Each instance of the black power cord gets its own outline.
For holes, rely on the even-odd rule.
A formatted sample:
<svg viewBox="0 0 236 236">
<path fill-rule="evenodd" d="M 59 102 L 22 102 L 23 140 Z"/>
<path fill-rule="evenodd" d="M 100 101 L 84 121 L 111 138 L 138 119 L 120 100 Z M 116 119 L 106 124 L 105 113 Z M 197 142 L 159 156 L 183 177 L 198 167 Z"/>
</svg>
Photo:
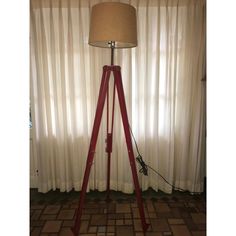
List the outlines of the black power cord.
<svg viewBox="0 0 236 236">
<path fill-rule="evenodd" d="M 141 168 L 140 170 L 139 168 L 139 172 L 144 174 L 144 175 L 148 176 L 148 167 L 144 161 L 143 162 L 142 156 L 138 155 L 140 156 L 136 157 L 136 161 L 140 164 Z"/>
<path fill-rule="evenodd" d="M 136 158 L 136 161 L 140 164 L 141 168 L 140 167 L 139 172 L 147 176 L 148 176 L 148 168 L 150 169 L 158 175 L 169 185 L 175 190 L 178 190 L 183 192 L 187 192 L 188 191 L 181 188 L 179 188 L 173 185 L 166 180 L 163 176 L 150 166 L 146 164 L 143 160 L 138 148 L 138 146 L 134 136 L 131 128 L 129 124 L 129 126 L 133 140 L 135 144 L 138 155 Z M 192 194 L 200 194 L 203 192 L 189 192 Z"/>
</svg>

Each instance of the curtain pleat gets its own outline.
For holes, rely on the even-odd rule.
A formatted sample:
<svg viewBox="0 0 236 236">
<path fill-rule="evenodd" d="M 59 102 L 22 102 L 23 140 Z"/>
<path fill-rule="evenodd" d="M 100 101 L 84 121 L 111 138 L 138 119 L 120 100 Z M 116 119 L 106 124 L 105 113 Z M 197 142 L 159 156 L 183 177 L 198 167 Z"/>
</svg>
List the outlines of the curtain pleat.
<svg viewBox="0 0 236 236">
<path fill-rule="evenodd" d="M 137 10 L 138 38 L 138 47 L 131 49 L 115 50 L 115 64 L 120 65 L 122 69 L 122 77 L 130 125 L 144 160 L 147 164 L 156 170 L 174 186 L 194 192 L 199 192 L 203 191 L 205 171 L 205 107 L 206 93 L 204 83 L 202 79 L 205 75 L 205 33 L 206 29 L 205 0 L 163 0 L 157 1 L 129 0 L 121 2 L 133 5 Z M 30 21 L 31 54 L 30 87 L 30 98 L 32 109 L 33 128 L 32 129 L 34 145 L 38 166 L 38 191 L 45 192 L 52 190 L 69 191 L 73 188 L 77 191 L 81 190 L 87 155 L 92 130 L 103 66 L 110 63 L 110 51 L 107 49 L 91 47 L 88 43 L 90 12 L 93 5 L 103 1 L 97 0 L 61 0 L 55 1 L 31 0 Z M 111 189 L 132 193 L 134 188 L 117 97 L 115 103 L 115 110 L 113 148 L 111 166 Z M 105 150 L 106 128 L 106 106 L 105 106 L 93 163 L 90 174 L 88 190 L 95 189 L 103 192 L 106 188 L 106 177 L 107 159 Z M 138 175 L 142 191 L 151 188 L 169 193 L 174 189 L 150 169 L 148 176 Z"/>
</svg>

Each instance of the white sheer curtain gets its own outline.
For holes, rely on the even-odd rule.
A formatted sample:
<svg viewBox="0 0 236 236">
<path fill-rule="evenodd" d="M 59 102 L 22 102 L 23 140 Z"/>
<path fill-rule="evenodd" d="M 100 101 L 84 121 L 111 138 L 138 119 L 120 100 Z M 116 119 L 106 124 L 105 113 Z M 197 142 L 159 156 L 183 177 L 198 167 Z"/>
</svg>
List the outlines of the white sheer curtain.
<svg viewBox="0 0 236 236">
<path fill-rule="evenodd" d="M 138 24 L 138 48 L 115 50 L 115 64 L 121 65 L 124 88 L 130 124 L 145 162 L 165 177 L 169 182 L 178 187 L 191 191 L 202 191 L 205 173 L 205 91 L 202 79 L 205 75 L 205 0 L 187 0 L 157 1 L 131 0 L 122 2 L 131 4 L 136 7 Z M 73 0 L 49 1 L 31 0 L 31 37 L 31 75 L 31 90 L 30 97 L 32 108 L 33 127 L 32 129 L 38 163 L 38 188 L 41 193 L 58 188 L 62 191 L 80 190 L 81 188 L 97 100 L 103 65 L 110 63 L 110 53 L 108 49 L 95 48 L 88 45 L 89 22 L 91 6 L 101 1 L 79 1 Z M 118 190 L 128 193 L 133 192 L 133 184 L 119 110 L 116 105 L 111 172 L 111 189 Z M 89 189 L 97 189 L 101 191 L 106 190 L 106 166 L 105 139 L 106 121 L 104 115 L 99 135 L 95 157 L 89 180 Z M 148 177 L 139 175 L 140 184 L 143 191 L 149 187 L 171 193 L 172 188 L 157 175 L 150 170 Z"/>
</svg>

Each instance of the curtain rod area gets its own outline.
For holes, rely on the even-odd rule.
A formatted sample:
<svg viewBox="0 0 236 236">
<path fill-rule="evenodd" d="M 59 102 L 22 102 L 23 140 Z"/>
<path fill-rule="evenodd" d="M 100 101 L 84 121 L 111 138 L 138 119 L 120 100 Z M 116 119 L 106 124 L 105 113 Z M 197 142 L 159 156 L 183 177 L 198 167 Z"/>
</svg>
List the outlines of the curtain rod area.
<svg viewBox="0 0 236 236">
<path fill-rule="evenodd" d="M 30 0 L 31 7 L 34 9 L 37 8 L 52 8 L 50 7 L 57 8 L 61 7 L 64 8 L 68 8 L 69 6 L 73 8 L 82 7 L 91 7 L 96 4 L 105 1 L 99 0 L 101 1 L 89 0 L 38 0 Z M 124 0 L 122 1 L 114 0 L 110 2 L 120 2 L 130 4 L 134 6 L 140 6 L 138 7 L 145 6 L 153 7 L 164 6 L 181 6 L 202 5 L 206 5 L 206 0 Z"/>
</svg>

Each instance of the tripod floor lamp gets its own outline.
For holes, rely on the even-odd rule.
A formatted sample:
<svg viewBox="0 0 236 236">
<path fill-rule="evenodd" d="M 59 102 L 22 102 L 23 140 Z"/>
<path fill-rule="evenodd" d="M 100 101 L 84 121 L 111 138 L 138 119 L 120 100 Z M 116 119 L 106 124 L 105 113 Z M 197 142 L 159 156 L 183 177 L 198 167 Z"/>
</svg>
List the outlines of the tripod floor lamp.
<svg viewBox="0 0 236 236">
<path fill-rule="evenodd" d="M 141 195 L 141 191 L 139 185 L 132 143 L 129 123 L 127 113 L 121 74 L 121 67 L 113 64 L 114 59 L 114 48 L 131 48 L 137 46 L 137 35 L 136 12 L 135 8 L 127 4 L 115 2 L 106 2 L 97 4 L 92 7 L 89 38 L 89 44 L 98 47 L 111 48 L 111 65 L 106 65 L 103 67 L 103 71 L 94 122 L 87 159 L 81 192 L 74 227 L 72 227 L 72 232 L 77 236 L 79 233 L 83 206 L 91 168 L 94 158 L 95 151 L 102 115 L 104 108 L 105 102 L 107 99 L 107 135 L 106 139 L 107 165 L 107 199 L 109 199 L 110 183 L 110 162 L 112 150 L 113 130 L 114 117 L 115 97 L 116 92 L 117 92 L 121 115 L 122 119 L 128 154 L 135 190 L 143 231 L 146 232 L 149 225 L 146 223 Z M 111 115 L 109 111 L 109 82 L 111 73 L 113 73 L 114 82 L 112 106 Z M 108 120 L 111 116 L 111 122 Z"/>
</svg>

